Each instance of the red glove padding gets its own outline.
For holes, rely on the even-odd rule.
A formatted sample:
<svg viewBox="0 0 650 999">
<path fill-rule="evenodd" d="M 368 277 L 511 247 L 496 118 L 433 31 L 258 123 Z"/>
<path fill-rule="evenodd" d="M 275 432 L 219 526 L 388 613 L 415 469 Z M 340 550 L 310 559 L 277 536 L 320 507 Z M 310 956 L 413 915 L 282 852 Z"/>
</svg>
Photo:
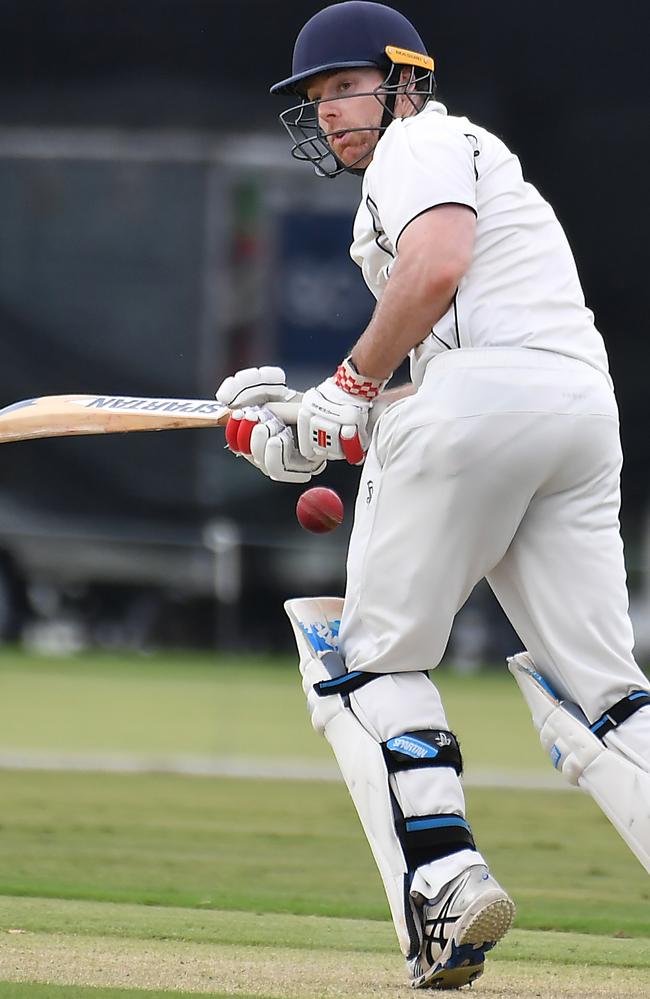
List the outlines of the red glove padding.
<svg viewBox="0 0 650 999">
<path fill-rule="evenodd" d="M 356 465 L 362 464 L 365 458 L 366 452 L 362 443 L 358 430 L 355 428 L 343 427 L 340 432 L 340 441 L 342 450 L 346 460 L 349 464 Z M 346 436 L 352 430 L 351 436 Z"/>
<path fill-rule="evenodd" d="M 327 462 L 320 458 L 313 460 L 304 459 L 297 448 L 291 428 L 285 424 L 266 407 L 253 406 L 234 411 L 226 424 L 225 433 L 229 449 L 236 455 L 244 458 L 272 480 L 281 482 L 304 483 L 323 471 Z"/>
<path fill-rule="evenodd" d="M 359 374 L 349 358 L 341 363 L 335 374 L 317 386 L 308 390 L 303 396 L 297 420 L 298 442 L 302 455 L 310 460 L 320 457 L 330 460 L 345 459 L 351 464 L 357 465 L 363 463 L 370 439 L 369 426 L 371 407 L 385 384 L 385 380 Z"/>
<path fill-rule="evenodd" d="M 250 442 L 252 432 L 258 421 L 246 418 L 244 410 L 234 410 L 226 424 L 225 433 L 226 442 L 230 450 L 236 453 L 247 455 L 251 455 L 251 446 Z"/>
</svg>

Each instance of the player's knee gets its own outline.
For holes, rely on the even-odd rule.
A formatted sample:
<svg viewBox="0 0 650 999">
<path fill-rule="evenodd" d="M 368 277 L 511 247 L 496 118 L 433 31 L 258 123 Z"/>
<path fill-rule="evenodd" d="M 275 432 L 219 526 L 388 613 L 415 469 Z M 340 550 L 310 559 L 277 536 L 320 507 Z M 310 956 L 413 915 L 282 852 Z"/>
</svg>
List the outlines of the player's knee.
<svg viewBox="0 0 650 999">
<path fill-rule="evenodd" d="M 380 742 L 409 730 L 426 729 L 446 730 L 448 725 L 438 690 L 427 674 L 420 671 L 409 671 L 397 673 L 384 674 L 372 682 L 354 692 L 351 699 L 354 710 L 369 730 L 374 732 Z"/>
<path fill-rule="evenodd" d="M 462 755 L 459 743 L 454 733 L 448 730 L 425 729 L 405 732 L 381 743 L 388 772 L 392 773 L 430 767 L 451 767 L 459 777 L 463 769 Z"/>
</svg>

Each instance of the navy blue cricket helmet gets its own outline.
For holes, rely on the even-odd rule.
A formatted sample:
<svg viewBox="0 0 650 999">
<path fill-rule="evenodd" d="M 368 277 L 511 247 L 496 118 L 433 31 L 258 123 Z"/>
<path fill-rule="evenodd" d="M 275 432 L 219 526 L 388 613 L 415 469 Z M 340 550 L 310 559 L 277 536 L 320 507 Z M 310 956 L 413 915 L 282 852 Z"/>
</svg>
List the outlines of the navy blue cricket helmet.
<svg viewBox="0 0 650 999">
<path fill-rule="evenodd" d="M 433 63 L 419 34 L 407 18 L 399 12 L 385 5 L 367 0 L 347 0 L 347 2 L 335 3 L 318 12 L 304 25 L 295 42 L 291 76 L 273 85 L 270 93 L 279 94 L 300 94 L 300 83 L 312 76 L 325 71 L 356 67 L 376 67 L 388 72 L 393 64 L 416 66 L 433 71 Z"/>
<path fill-rule="evenodd" d="M 347 131 L 375 131 L 377 142 L 394 118 L 398 95 L 403 94 L 410 100 L 410 114 L 419 113 L 435 92 L 434 63 L 416 29 L 404 15 L 385 5 L 367 0 L 347 0 L 327 7 L 316 14 L 304 25 L 297 38 L 293 53 L 292 76 L 271 86 L 271 93 L 297 95 L 302 102 L 285 110 L 279 116 L 293 143 L 291 153 L 294 158 L 310 162 L 319 176 L 334 177 L 343 172 L 362 173 L 368 157 L 365 152 L 353 163 L 346 164 L 335 154 L 319 121 L 317 100 L 309 101 L 306 91 L 308 80 L 319 73 L 363 67 L 377 68 L 384 73 L 383 82 L 371 91 L 384 109 L 379 126 L 362 126 Z"/>
</svg>

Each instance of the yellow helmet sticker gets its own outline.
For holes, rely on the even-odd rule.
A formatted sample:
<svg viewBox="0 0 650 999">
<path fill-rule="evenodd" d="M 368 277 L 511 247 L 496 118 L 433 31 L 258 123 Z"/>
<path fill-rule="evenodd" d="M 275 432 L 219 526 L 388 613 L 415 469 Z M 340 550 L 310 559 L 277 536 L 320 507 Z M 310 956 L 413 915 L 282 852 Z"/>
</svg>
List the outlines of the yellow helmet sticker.
<svg viewBox="0 0 650 999">
<path fill-rule="evenodd" d="M 397 47 L 390 45 L 386 45 L 385 50 L 388 57 L 393 63 L 407 65 L 418 66 L 430 71 L 434 71 L 434 59 L 427 55 Z"/>
</svg>

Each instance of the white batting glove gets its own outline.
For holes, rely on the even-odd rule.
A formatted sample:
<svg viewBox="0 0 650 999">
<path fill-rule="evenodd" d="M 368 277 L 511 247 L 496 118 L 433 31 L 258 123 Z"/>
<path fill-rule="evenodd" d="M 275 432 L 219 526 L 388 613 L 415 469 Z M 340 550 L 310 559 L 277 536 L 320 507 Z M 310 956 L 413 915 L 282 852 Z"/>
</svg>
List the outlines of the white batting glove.
<svg viewBox="0 0 650 999">
<path fill-rule="evenodd" d="M 287 426 L 267 408 L 254 406 L 233 412 L 226 426 L 226 440 L 231 451 L 247 460 L 272 480 L 299 483 L 308 482 L 313 475 L 320 474 L 326 466 L 326 461 L 321 458 L 314 460 L 303 458 L 296 446 L 291 428 Z"/>
<path fill-rule="evenodd" d="M 350 359 L 345 359 L 334 375 L 305 393 L 302 399 L 297 421 L 298 439 L 301 454 L 312 461 L 321 458 L 337 460 L 346 459 L 350 464 L 357 465 L 363 463 L 370 439 L 369 420 L 372 404 L 385 384 L 385 380 L 363 376 L 358 373 Z"/>
<path fill-rule="evenodd" d="M 282 368 L 271 366 L 245 368 L 224 379 L 216 392 L 216 398 L 223 405 L 234 410 L 249 406 L 263 406 L 271 402 L 287 402 L 291 400 L 299 401 L 299 393 L 287 387 L 285 373 Z"/>
</svg>

